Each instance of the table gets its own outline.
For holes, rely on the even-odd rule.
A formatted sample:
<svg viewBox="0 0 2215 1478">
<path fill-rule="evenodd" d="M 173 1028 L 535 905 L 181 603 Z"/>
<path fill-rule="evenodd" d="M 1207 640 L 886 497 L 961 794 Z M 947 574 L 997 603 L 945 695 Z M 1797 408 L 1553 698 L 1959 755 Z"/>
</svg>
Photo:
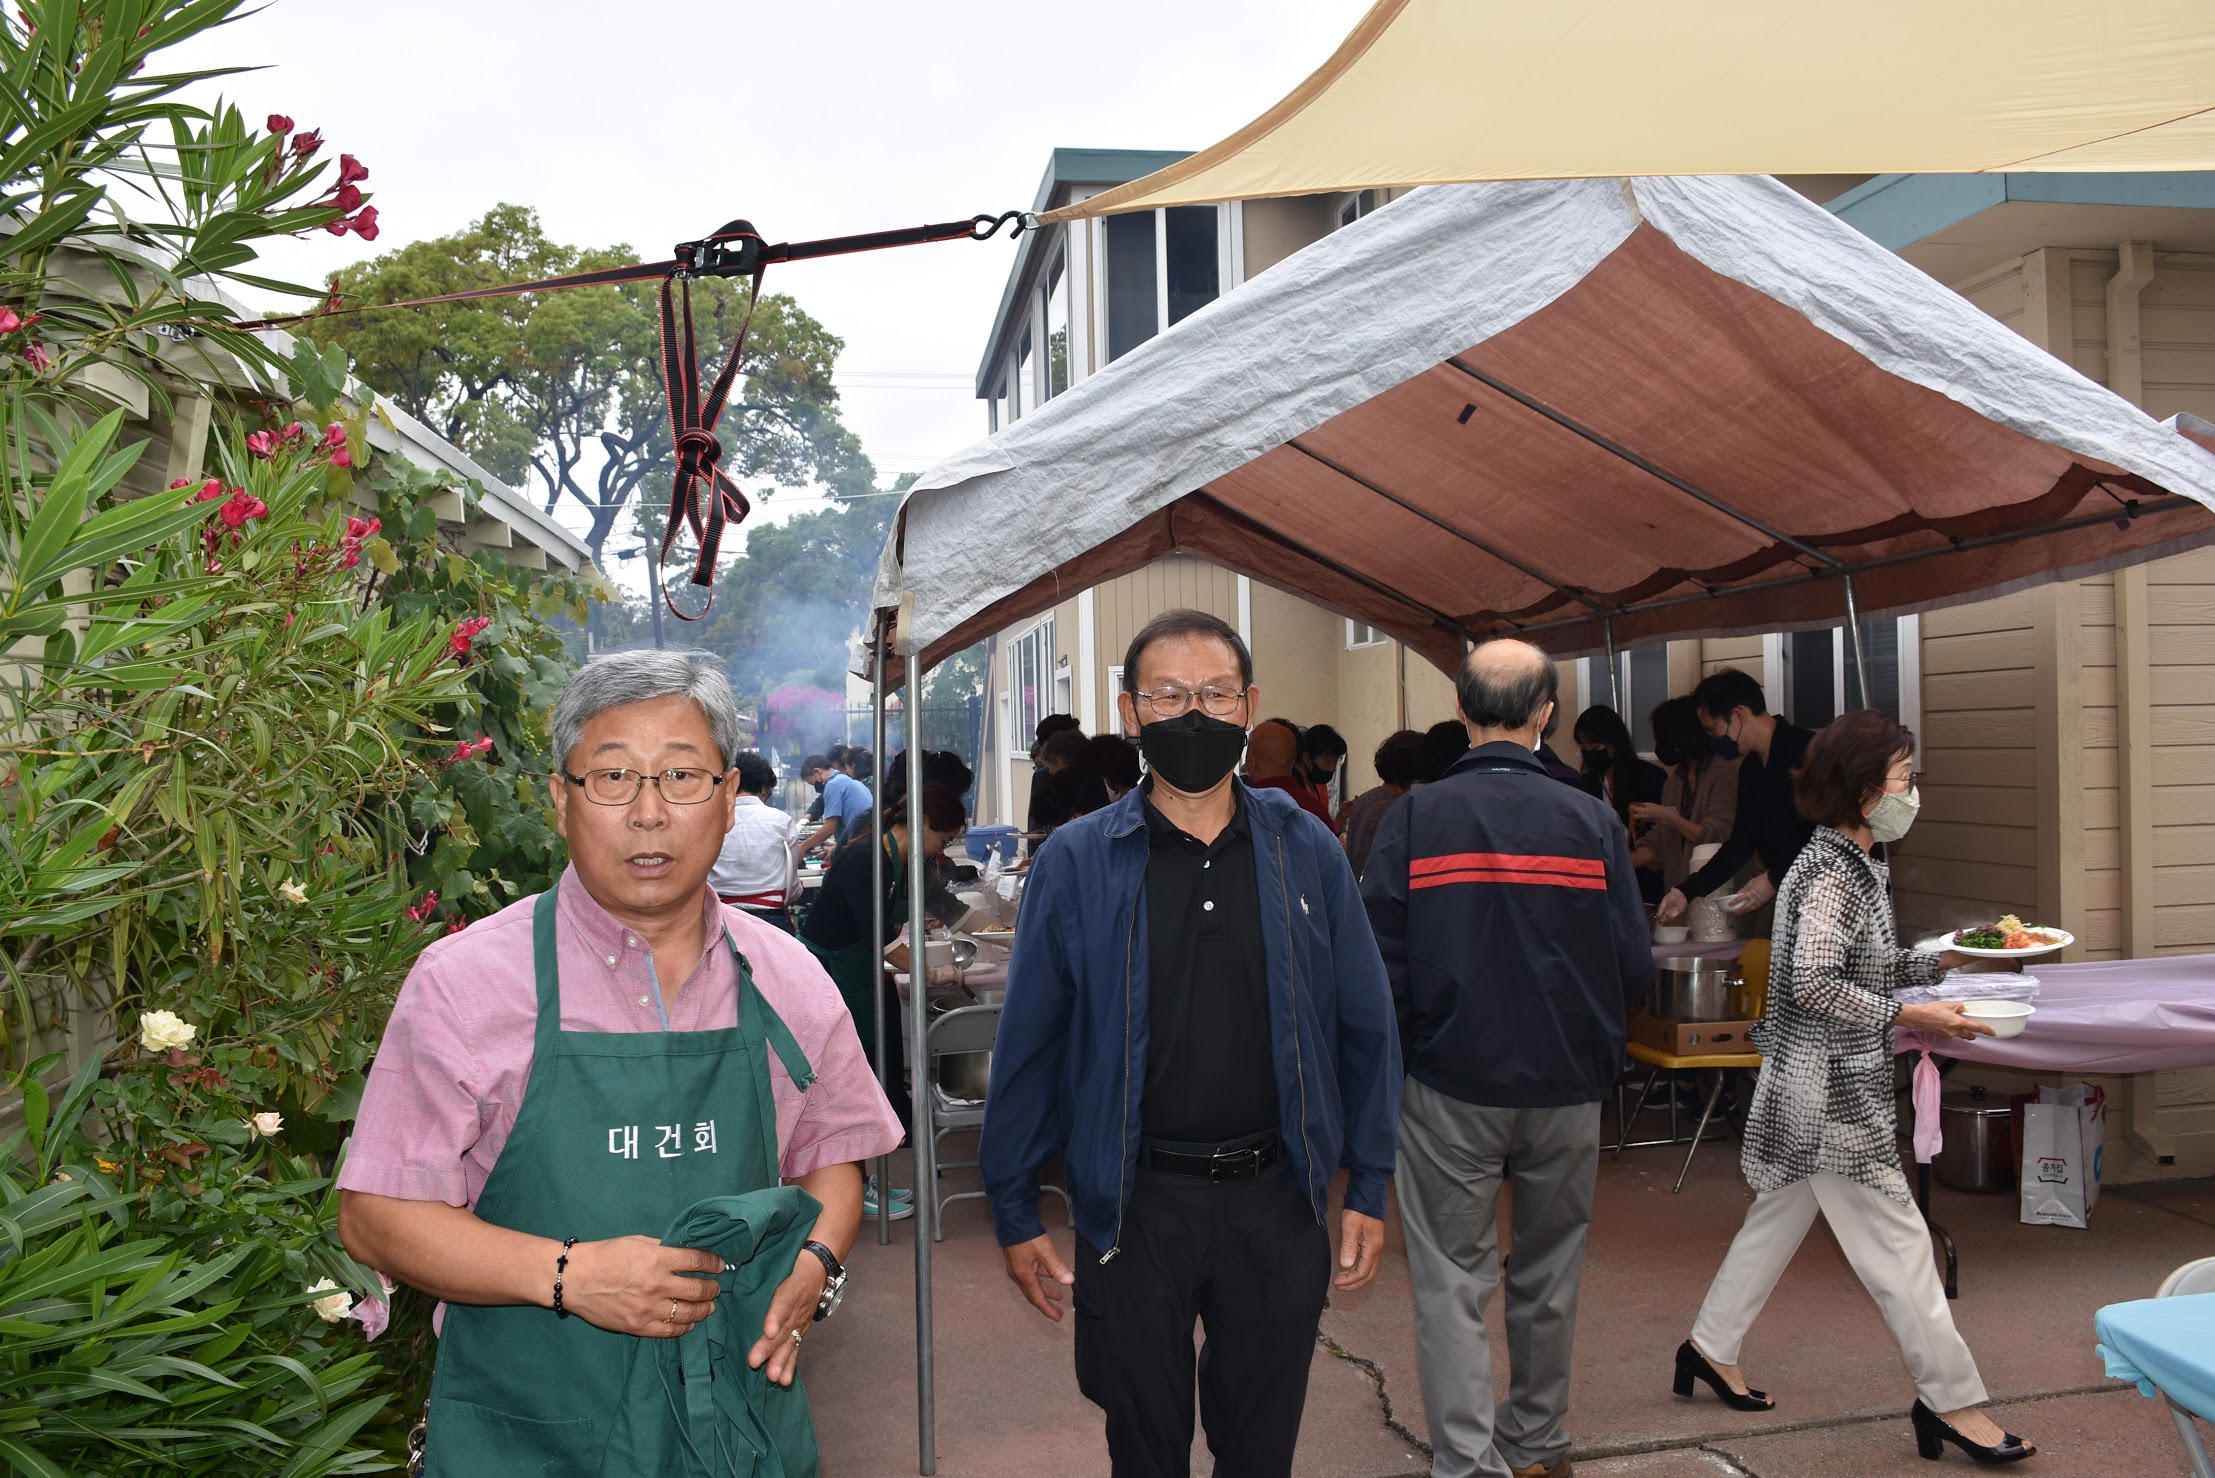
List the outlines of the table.
<svg viewBox="0 0 2215 1478">
<path fill-rule="evenodd" d="M 1916 1095 L 1917 1143 L 1937 1146 L 1937 1130 L 1923 1116 L 1936 1113 L 1936 1056 L 2031 1071 L 2116 1074 L 2215 1066 L 2215 954 L 2056 964 L 2030 962 L 2040 986 L 2035 1013 L 2020 1036 L 2013 1038 L 1936 1039 L 1914 1032 L 1895 1032 L 1894 1051 L 1924 1053 L 1913 1071 L 1924 1079 Z M 1957 1297 L 1958 1252 L 1949 1234 L 1933 1221 L 1930 1228 L 1943 1247 L 1947 1297 Z M 1929 1222 L 1930 1170 L 1926 1160 L 1918 1164 L 1917 1201 Z"/>
<path fill-rule="evenodd" d="M 2215 1473 L 2192 1417 L 2215 1419 L 2215 1293 L 2123 1302 L 2107 1306 L 2095 1313 L 2094 1326 L 2109 1377 L 2134 1381 L 2145 1395 L 2165 1400 L 2198 1478 L 2215 1478 Z"/>
</svg>

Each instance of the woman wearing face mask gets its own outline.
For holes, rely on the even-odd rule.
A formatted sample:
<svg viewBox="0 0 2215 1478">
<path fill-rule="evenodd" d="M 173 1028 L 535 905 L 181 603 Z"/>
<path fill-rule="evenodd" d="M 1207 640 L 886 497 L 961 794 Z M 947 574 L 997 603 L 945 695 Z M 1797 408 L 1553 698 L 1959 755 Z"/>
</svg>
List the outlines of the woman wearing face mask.
<svg viewBox="0 0 2215 1478">
<path fill-rule="evenodd" d="M 1662 768 L 1640 757 L 1629 729 L 1614 708 L 1598 704 L 1582 712 L 1572 733 L 1579 749 L 1587 782 L 1633 833 L 1634 844 L 1642 838 L 1643 827 L 1633 821 L 1634 808 L 1661 800 L 1668 776 Z M 1646 903 L 1657 903 L 1665 892 L 1659 867 L 1651 857 L 1635 859 L 1641 894 Z"/>
<path fill-rule="evenodd" d="M 1757 1196 L 1675 1360 L 1674 1392 L 1689 1397 L 1700 1380 L 1734 1410 L 1766 1411 L 1776 1404 L 1740 1375 L 1740 1345 L 1819 1212 L 1891 1329 L 1918 1389 L 1910 1420 L 1921 1456 L 1936 1459 L 1949 1441 L 1981 1462 L 2013 1462 L 2036 1452 L 1977 1409 L 1988 1398 L 1972 1357 L 1955 1328 L 1931 1257 L 1928 1227 L 1913 1205 L 1900 1163 L 1891 1071 L 1891 1033 L 1897 1027 L 1960 1039 L 1991 1032 L 1953 1000 L 1901 1006 L 1894 990 L 1934 984 L 1963 958 L 1898 948 L 1885 867 L 1870 856 L 1875 843 L 1898 841 L 1913 823 L 1919 804 L 1912 768 L 1913 738 L 1888 715 L 1868 708 L 1846 714 L 1815 736 L 1795 783 L 1795 800 L 1816 829 L 1778 893 L 1768 1012 L 1753 1037 L 1764 1055 L 1743 1140 L 1742 1168 Z"/>
<path fill-rule="evenodd" d="M 1723 843 L 1731 834 L 1736 814 L 1738 760 L 1718 757 L 1699 722 L 1696 705 L 1690 696 L 1678 696 L 1660 704 L 1651 713 L 1656 757 L 1668 771 L 1659 801 L 1634 801 L 1628 812 L 1632 825 L 1644 828 L 1632 857 L 1639 868 L 1659 867 L 1665 889 L 1678 888 L 1692 871 L 1691 854 L 1698 846 Z"/>
</svg>

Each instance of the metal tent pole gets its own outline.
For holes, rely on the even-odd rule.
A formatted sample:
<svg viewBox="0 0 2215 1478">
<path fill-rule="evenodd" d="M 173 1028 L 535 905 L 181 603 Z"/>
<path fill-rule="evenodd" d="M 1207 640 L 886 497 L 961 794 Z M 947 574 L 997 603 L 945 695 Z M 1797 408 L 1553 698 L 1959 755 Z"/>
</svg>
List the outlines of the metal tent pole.
<svg viewBox="0 0 2215 1478">
<path fill-rule="evenodd" d="M 871 645 L 872 687 L 872 763 L 883 754 L 886 731 L 886 665 L 888 644 L 885 620 L 873 617 Z M 872 921 L 870 938 L 881 948 L 885 933 L 885 904 L 883 832 L 889 828 L 889 820 L 880 811 L 876 819 L 877 844 L 872 847 Z M 881 1089 L 889 1095 L 887 1032 L 895 1026 L 884 1009 L 881 981 L 882 961 L 878 966 L 880 984 L 872 999 L 875 1025 L 875 1068 Z M 878 1192 L 875 1222 L 879 1246 L 890 1243 L 891 1160 L 888 1154 L 874 1161 L 873 1172 Z"/>
<path fill-rule="evenodd" d="M 1602 623 L 1609 679 L 1610 704 L 1620 716 L 1621 712 L 1621 684 L 1619 655 L 1614 635 L 1612 617 L 1604 617 Z"/>
<path fill-rule="evenodd" d="M 1842 576 L 1847 623 L 1851 643 L 1857 707 L 1870 707 L 1866 657 L 1863 635 L 1857 609 L 1852 575 L 1848 573 Z"/>
<path fill-rule="evenodd" d="M 924 815 L 921 773 L 921 661 L 914 635 L 912 596 L 902 596 L 896 647 L 903 660 L 908 769 L 907 819 L 909 835 L 909 1022 L 913 1047 L 910 1067 L 911 1141 L 916 1170 L 913 1194 L 915 1246 L 918 1442 L 919 1474 L 935 1474 L 935 1403 L 931 1276 L 934 1222 L 937 1214 L 934 1147 L 930 1138 L 927 1030 L 927 953 L 923 856 Z"/>
</svg>

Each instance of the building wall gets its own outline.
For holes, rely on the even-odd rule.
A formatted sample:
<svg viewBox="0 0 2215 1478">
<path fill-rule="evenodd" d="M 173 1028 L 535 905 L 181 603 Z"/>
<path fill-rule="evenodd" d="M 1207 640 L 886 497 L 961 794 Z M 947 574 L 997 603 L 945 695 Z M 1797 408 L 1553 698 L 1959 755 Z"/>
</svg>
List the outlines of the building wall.
<svg viewBox="0 0 2215 1478">
<path fill-rule="evenodd" d="M 2215 951 L 2215 785 L 2203 783 L 2215 769 L 2215 551 L 2200 551 L 2104 576 L 1925 615 L 1923 620 L 1924 816 L 1899 853 L 1902 926 L 1932 929 L 2026 902 L 2079 935 L 2078 959 Z M 2128 249 L 2043 248 L 1956 285 L 1977 306 L 2159 418 L 2183 411 L 2215 417 L 2215 255 L 2136 249 L 2153 274 L 2131 301 L 2125 288 L 2109 296 Z M 2215 1171 L 2215 1069 L 2099 1079 L 2112 1101 L 2107 1178 L 2120 1181 Z M 1955 1080 L 2026 1092 L 2033 1076 L 1965 1067 Z M 2110 312 L 2135 313 L 2137 330 L 2111 334 Z"/>
</svg>

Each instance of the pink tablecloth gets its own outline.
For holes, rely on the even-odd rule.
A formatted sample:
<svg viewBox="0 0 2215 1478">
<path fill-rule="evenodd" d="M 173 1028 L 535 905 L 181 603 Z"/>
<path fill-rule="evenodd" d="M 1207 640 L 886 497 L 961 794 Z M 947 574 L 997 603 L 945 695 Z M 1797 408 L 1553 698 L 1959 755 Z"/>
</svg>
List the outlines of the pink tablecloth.
<svg viewBox="0 0 2215 1478">
<path fill-rule="evenodd" d="M 2215 1066 L 2215 955 L 2201 955 L 2070 964 L 2032 964 L 2040 985 L 2034 1013 L 2020 1037 L 1938 1041 L 1905 1031 L 1896 1035 L 1896 1051 L 1926 1049 L 1956 1059 L 2025 1070 L 2120 1074 Z"/>
</svg>

